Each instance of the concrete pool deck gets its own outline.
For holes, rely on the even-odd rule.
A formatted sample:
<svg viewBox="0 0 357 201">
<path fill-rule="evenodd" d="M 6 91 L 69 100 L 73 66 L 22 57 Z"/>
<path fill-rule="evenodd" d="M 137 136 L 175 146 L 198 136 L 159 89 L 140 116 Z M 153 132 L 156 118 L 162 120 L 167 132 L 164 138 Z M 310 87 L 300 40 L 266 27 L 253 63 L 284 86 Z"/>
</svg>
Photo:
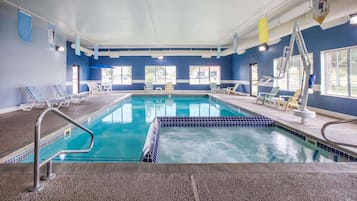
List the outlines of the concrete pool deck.
<svg viewBox="0 0 357 201">
<path fill-rule="evenodd" d="M 83 163 L 81 164 L 55 164 L 54 171 L 59 176 L 50 182 L 45 182 L 45 189 L 38 193 L 26 193 L 24 189 L 32 185 L 32 164 L 0 164 L 0 200 L 357 200 L 357 163 L 335 163 L 285 164 L 183 164 L 179 165 L 134 163 L 130 164 L 106 163 Z M 30 112 L 17 111 L 0 115 L 0 153 L 1 157 L 33 141 L 33 132 L 35 119 L 41 110 L 36 109 Z M 289 112 L 278 110 L 271 106 L 264 106 L 255 104 L 255 99 L 250 97 L 215 94 L 217 98 L 263 115 L 267 115 L 275 120 L 302 130 L 321 139 L 320 128 L 326 122 L 336 119 L 319 115 L 307 125 L 300 125 L 300 119 Z M 94 112 L 117 99 L 127 94 L 121 93 L 115 93 L 108 95 L 92 96 L 87 103 L 75 104 L 61 110 L 70 116 L 76 119 Z M 355 125 L 344 125 L 343 127 L 335 128 L 332 133 L 333 137 L 339 137 L 350 142 L 357 139 L 350 131 L 356 132 Z M 44 131 L 48 133 L 64 125 L 62 121 L 50 115 L 45 123 Z"/>
</svg>

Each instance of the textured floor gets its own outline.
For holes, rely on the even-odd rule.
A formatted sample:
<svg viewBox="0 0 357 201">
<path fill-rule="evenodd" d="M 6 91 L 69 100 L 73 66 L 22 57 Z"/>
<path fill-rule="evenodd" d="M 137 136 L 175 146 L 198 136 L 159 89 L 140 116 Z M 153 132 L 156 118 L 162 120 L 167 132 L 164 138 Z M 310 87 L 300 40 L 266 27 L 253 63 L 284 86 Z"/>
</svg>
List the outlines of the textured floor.
<svg viewBox="0 0 357 201">
<path fill-rule="evenodd" d="M 238 200 L 291 201 L 330 201 L 353 201 L 357 200 L 357 164 L 254 164 L 210 164 L 182 165 L 148 164 L 139 163 L 131 164 L 105 163 L 107 164 L 95 163 L 85 164 L 56 164 L 54 169 L 58 176 L 51 181 L 43 182 L 45 188 L 39 193 L 29 193 L 24 190 L 32 184 L 32 165 L 0 165 L 0 200 L 4 201 L 21 200 L 84 200 L 88 201 L 101 200 L 136 200 L 151 201 L 188 200 L 215 200 L 219 201 Z"/>
</svg>

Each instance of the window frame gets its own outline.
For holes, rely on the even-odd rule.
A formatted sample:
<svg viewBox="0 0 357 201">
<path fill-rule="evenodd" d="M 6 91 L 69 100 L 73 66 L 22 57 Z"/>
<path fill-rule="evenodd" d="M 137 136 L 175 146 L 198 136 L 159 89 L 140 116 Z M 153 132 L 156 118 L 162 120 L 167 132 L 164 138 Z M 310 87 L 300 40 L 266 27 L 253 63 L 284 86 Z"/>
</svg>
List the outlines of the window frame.
<svg viewBox="0 0 357 201">
<path fill-rule="evenodd" d="M 173 82 L 171 83 L 175 85 L 177 80 L 177 67 L 174 65 L 145 65 L 145 83 L 151 82 L 152 81 L 148 81 L 147 77 L 147 73 L 149 68 L 153 68 L 154 69 L 153 73 L 154 77 L 154 79 L 152 82 L 153 85 L 164 85 L 169 82 Z M 164 82 L 159 82 L 157 81 L 162 79 L 158 79 L 158 73 L 160 69 L 161 71 L 163 67 L 164 69 Z M 167 75 L 168 71 L 168 68 L 170 68 L 174 69 L 175 75 L 173 80 L 167 78 L 171 76 L 169 76 Z"/>
<path fill-rule="evenodd" d="M 273 86 L 275 87 L 279 86 L 280 88 L 280 90 L 289 91 L 295 91 L 302 88 L 302 81 L 304 73 L 303 65 L 300 54 L 296 54 L 298 55 L 292 55 L 290 58 L 289 65 L 287 69 L 287 71 L 284 78 L 282 79 L 276 80 L 278 79 L 274 79 L 273 82 Z M 290 76 L 291 72 L 288 70 L 291 70 L 291 65 L 297 61 L 298 59 L 299 63 L 299 69 L 297 73 L 298 73 L 298 87 L 292 87 L 292 83 L 290 83 L 290 80 L 295 80 Z M 313 52 L 311 52 L 307 54 L 310 58 L 311 68 L 310 74 L 313 74 L 314 70 L 313 59 L 314 57 Z M 273 61 L 273 70 L 274 76 L 277 72 L 277 66 L 279 62 L 279 58 L 274 58 Z M 279 80 L 283 80 L 284 80 L 284 83 L 279 83 Z M 282 84 L 287 85 L 285 86 L 281 86 Z"/>
<path fill-rule="evenodd" d="M 347 47 L 331 49 L 323 51 L 320 52 L 321 62 L 321 95 L 331 96 L 333 97 L 352 98 L 356 99 L 357 97 L 357 93 L 353 95 L 353 91 L 352 68 L 353 68 L 352 61 L 352 50 L 357 52 L 357 46 L 349 46 Z M 346 62 L 347 64 L 347 92 L 346 94 L 330 92 L 327 90 L 329 90 L 328 83 L 329 85 L 328 74 L 329 71 L 328 66 L 328 58 L 327 54 L 335 52 L 336 53 L 344 50 L 348 51 L 347 52 Z M 339 73 L 340 72 L 335 73 L 338 75 Z"/>
<path fill-rule="evenodd" d="M 112 81 L 113 85 L 132 85 L 132 66 L 112 66 Z M 126 80 L 123 78 L 127 77 L 125 73 L 125 77 L 123 71 L 124 68 L 129 68 L 131 72 L 131 74 L 130 79 L 128 83 L 126 83 L 122 80 Z M 117 70 L 120 69 L 120 80 L 119 78 L 120 82 L 118 83 L 114 83 L 114 70 Z"/>
<path fill-rule="evenodd" d="M 132 66 L 113 66 L 110 68 L 101 68 L 101 83 L 111 83 L 113 85 L 132 85 L 133 80 L 132 77 Z M 128 83 L 124 83 L 123 80 L 125 76 L 123 76 L 123 68 L 125 67 L 130 69 L 131 73 L 130 81 Z M 103 70 L 109 70 L 109 69 L 111 70 L 110 77 L 109 81 L 103 81 Z M 115 79 L 114 76 L 114 71 L 120 69 L 120 77 L 119 79 Z M 119 82 L 115 82 L 115 80 L 119 80 Z"/>
<path fill-rule="evenodd" d="M 215 82 L 218 85 L 222 84 L 221 83 L 221 69 L 222 69 L 220 65 L 190 65 L 189 68 L 189 84 L 192 85 L 211 85 L 209 84 L 214 83 L 211 77 L 212 77 L 211 72 L 217 72 L 216 70 L 214 71 L 210 69 L 212 68 L 218 68 L 219 72 L 219 76 L 216 75 L 218 81 Z M 207 79 L 205 78 L 201 78 L 201 76 L 200 76 L 194 80 L 198 80 L 198 83 L 193 83 L 193 79 L 191 73 L 191 68 L 197 68 L 198 66 L 199 70 L 198 73 L 205 72 L 200 70 L 202 68 L 208 68 L 208 83 L 204 82 L 205 83 L 201 83 L 201 80 Z"/>
</svg>

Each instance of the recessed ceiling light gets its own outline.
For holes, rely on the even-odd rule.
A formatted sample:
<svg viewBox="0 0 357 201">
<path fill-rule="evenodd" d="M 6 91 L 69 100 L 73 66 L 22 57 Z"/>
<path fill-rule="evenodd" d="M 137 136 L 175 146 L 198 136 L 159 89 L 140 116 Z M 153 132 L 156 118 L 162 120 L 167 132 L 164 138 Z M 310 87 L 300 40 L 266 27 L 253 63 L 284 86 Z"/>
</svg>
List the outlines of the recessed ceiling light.
<svg viewBox="0 0 357 201">
<path fill-rule="evenodd" d="M 55 50 L 59 52 L 64 52 L 64 50 L 65 50 L 63 46 L 57 46 L 56 45 Z"/>
<path fill-rule="evenodd" d="M 350 15 L 350 24 L 355 24 L 353 25 L 357 24 L 357 13 L 355 14 Z"/>
</svg>

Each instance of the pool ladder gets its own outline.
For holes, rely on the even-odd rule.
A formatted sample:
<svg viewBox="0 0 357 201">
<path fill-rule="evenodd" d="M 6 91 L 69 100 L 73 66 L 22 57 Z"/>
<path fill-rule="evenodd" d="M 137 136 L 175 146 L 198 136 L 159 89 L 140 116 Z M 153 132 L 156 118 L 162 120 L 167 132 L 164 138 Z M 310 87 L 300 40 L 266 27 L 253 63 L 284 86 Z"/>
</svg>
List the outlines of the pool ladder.
<svg viewBox="0 0 357 201">
<path fill-rule="evenodd" d="M 328 126 L 337 124 L 352 123 L 357 123 L 357 119 L 345 119 L 347 120 L 342 120 L 332 121 L 324 124 L 321 129 L 321 133 L 323 137 L 326 141 L 331 143 L 333 144 L 345 146 L 356 148 L 357 148 L 357 145 L 345 143 L 339 142 L 334 141 L 330 139 L 326 136 L 326 132 L 325 131 Z"/>
<path fill-rule="evenodd" d="M 40 168 L 47 163 L 47 175 L 42 177 L 41 178 L 43 180 L 51 180 L 57 175 L 53 173 L 52 168 L 52 159 L 56 157 L 61 154 L 72 153 L 88 153 L 93 148 L 94 140 L 94 133 L 80 124 L 75 121 L 71 118 L 55 108 L 50 107 L 43 111 L 38 117 L 36 121 L 35 129 L 34 152 L 34 181 L 33 186 L 28 189 L 31 192 L 35 192 L 43 190 L 43 184 L 40 184 Z M 52 112 L 67 121 L 78 127 L 88 133 L 91 137 L 90 145 L 87 149 L 77 150 L 62 150 L 56 153 L 40 163 L 40 149 L 41 131 L 41 127 L 42 121 L 45 116 L 48 112 Z"/>
</svg>

